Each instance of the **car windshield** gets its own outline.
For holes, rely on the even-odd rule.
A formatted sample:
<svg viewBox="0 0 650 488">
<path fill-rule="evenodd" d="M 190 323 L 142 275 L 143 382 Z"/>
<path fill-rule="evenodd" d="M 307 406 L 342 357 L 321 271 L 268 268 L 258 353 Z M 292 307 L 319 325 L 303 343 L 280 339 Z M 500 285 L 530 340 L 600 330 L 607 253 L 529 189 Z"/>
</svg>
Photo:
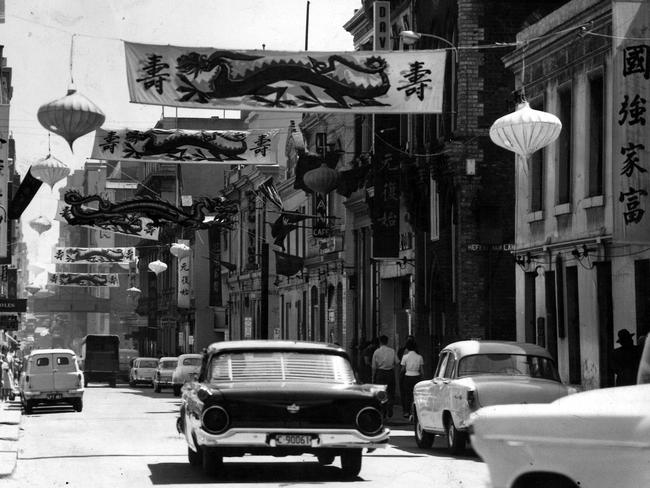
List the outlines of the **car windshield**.
<svg viewBox="0 0 650 488">
<path fill-rule="evenodd" d="M 139 367 L 142 368 L 157 368 L 158 364 L 159 363 L 155 360 L 144 360 L 139 362 Z"/>
<path fill-rule="evenodd" d="M 182 365 L 185 366 L 200 366 L 202 361 L 201 358 L 184 358 L 183 361 Z"/>
<path fill-rule="evenodd" d="M 547 358 L 537 356 L 518 354 L 477 354 L 464 357 L 460 360 L 458 367 L 458 377 L 463 377 L 490 374 L 526 376 L 551 380 L 560 381 L 559 375 L 553 361 Z"/>
<path fill-rule="evenodd" d="M 237 382 L 250 381 L 263 381 L 267 382 L 280 381 L 315 381 L 331 383 L 350 384 L 355 382 L 355 377 L 348 361 L 342 356 L 327 354 L 305 352 L 283 351 L 249 351 L 225 353 L 212 358 L 211 369 L 210 382 L 231 381 Z"/>
<path fill-rule="evenodd" d="M 160 368 L 163 369 L 173 369 L 176 367 L 177 363 L 177 361 L 175 360 L 172 360 L 168 361 L 162 361 L 160 364 Z"/>
</svg>

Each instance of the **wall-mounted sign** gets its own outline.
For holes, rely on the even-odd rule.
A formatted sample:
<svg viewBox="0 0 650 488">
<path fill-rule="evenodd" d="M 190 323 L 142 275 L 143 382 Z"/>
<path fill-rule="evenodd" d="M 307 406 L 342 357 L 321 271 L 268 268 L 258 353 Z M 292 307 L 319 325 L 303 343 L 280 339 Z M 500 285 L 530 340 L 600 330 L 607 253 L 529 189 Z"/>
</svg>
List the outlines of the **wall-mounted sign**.
<svg viewBox="0 0 650 488">
<path fill-rule="evenodd" d="M 26 312 L 27 303 L 27 299 L 18 299 L 0 298 L 0 312 Z"/>
</svg>

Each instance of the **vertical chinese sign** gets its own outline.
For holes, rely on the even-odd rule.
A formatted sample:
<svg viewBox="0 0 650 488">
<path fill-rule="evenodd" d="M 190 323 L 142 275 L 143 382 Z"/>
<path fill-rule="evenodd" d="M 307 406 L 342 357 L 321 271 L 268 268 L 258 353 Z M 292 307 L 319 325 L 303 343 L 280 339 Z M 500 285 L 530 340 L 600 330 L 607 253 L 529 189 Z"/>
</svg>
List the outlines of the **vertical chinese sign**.
<svg viewBox="0 0 650 488">
<path fill-rule="evenodd" d="M 213 307 L 219 307 L 223 305 L 222 297 L 221 274 L 221 259 L 220 228 L 215 225 L 208 228 L 208 235 L 210 255 L 209 266 L 210 282 L 209 301 L 209 305 Z"/>
<path fill-rule="evenodd" d="M 9 104 L 3 103 L 4 99 L 0 101 L 0 262 L 5 263 L 10 263 L 10 257 L 8 247 L 8 218 L 7 211 L 9 202 L 8 197 L 9 167 L 8 157 L 9 111 Z"/>
<path fill-rule="evenodd" d="M 191 254 L 184 256 L 182 255 L 177 258 L 178 268 L 177 304 L 178 308 L 190 308 L 191 280 L 190 270 L 191 268 Z M 189 248 L 190 240 L 178 240 L 178 244 L 186 244 Z"/>
<path fill-rule="evenodd" d="M 373 258 L 387 258 L 398 257 L 399 251 L 399 212 L 400 208 L 399 185 L 399 170 L 393 166 L 393 158 L 388 154 L 383 161 L 375 161 L 374 195 L 371 210 L 373 237 Z"/>
<path fill-rule="evenodd" d="M 613 1 L 613 56 L 614 116 L 612 140 L 613 166 L 614 239 L 619 242 L 646 244 L 650 241 L 650 216 L 645 215 L 649 204 L 650 178 L 648 170 L 650 166 L 650 144 L 647 106 L 650 78 L 650 41 L 642 40 L 648 38 L 647 28 L 650 23 L 650 5 L 644 1 Z"/>
</svg>

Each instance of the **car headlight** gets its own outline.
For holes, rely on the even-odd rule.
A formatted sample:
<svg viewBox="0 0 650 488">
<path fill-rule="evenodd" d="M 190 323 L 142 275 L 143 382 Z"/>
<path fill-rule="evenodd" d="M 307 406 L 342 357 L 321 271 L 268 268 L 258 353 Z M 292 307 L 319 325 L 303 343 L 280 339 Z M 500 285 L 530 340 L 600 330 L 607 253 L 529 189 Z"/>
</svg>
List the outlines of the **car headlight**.
<svg viewBox="0 0 650 488">
<path fill-rule="evenodd" d="M 202 413 L 201 420 L 204 430 L 212 434 L 219 434 L 223 432 L 228 428 L 230 421 L 228 413 L 222 406 L 214 405 L 205 409 Z"/>
<path fill-rule="evenodd" d="M 373 435 L 378 433 L 382 429 L 383 423 L 381 413 L 376 408 L 370 407 L 365 407 L 358 412 L 356 418 L 356 424 L 359 431 L 366 435 Z"/>
</svg>

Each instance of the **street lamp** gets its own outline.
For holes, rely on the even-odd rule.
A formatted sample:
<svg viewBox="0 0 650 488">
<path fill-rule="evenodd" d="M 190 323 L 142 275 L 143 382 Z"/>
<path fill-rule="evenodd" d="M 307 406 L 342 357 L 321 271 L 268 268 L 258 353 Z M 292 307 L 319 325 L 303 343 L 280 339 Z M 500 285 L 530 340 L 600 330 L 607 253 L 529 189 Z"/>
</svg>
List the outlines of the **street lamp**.
<svg viewBox="0 0 650 488">
<path fill-rule="evenodd" d="M 399 35 L 405 45 L 413 45 L 423 37 L 428 37 L 433 38 L 445 43 L 453 49 L 455 55 L 458 56 L 458 51 L 457 47 L 448 40 L 442 37 L 433 34 L 421 33 L 409 30 L 404 30 L 399 33 Z"/>
</svg>

